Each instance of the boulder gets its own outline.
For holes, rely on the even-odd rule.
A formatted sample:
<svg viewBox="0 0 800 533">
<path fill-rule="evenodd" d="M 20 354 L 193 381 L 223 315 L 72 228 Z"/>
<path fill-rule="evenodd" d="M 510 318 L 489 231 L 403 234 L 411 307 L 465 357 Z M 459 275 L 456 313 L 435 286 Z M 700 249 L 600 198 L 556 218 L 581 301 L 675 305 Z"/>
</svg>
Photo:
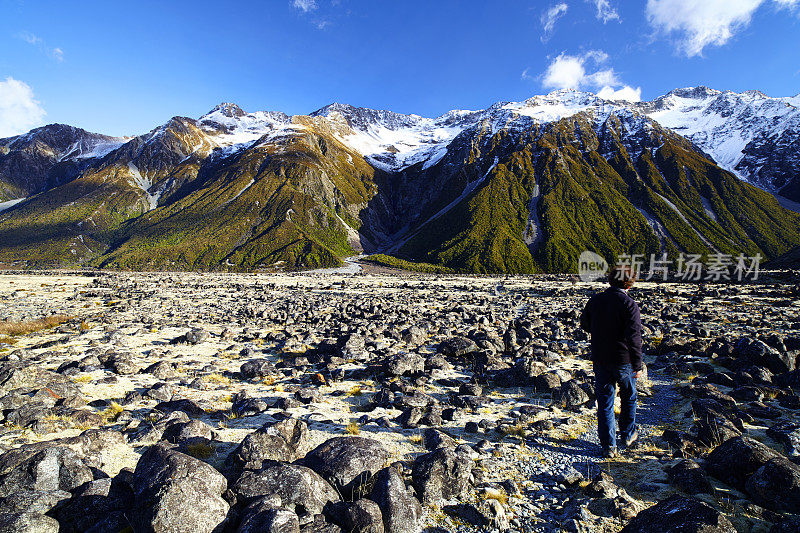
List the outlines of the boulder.
<svg viewBox="0 0 800 533">
<path fill-rule="evenodd" d="M 639 513 L 622 529 L 620 533 L 671 533 L 675 532 L 688 533 L 735 533 L 736 530 L 728 519 L 722 514 L 709 505 L 701 501 L 676 494 Z"/>
<path fill-rule="evenodd" d="M 21 490 L 54 491 L 58 490 L 70 491 L 93 479 L 92 472 L 75 451 L 67 447 L 44 444 L 45 445 L 28 445 L 8 451 L 0 457 L 0 497 L 6 497 Z"/>
<path fill-rule="evenodd" d="M 381 470 L 375 475 L 374 482 L 370 496 L 371 500 L 377 503 L 381 511 L 384 524 L 385 531 L 392 533 L 415 533 L 418 529 L 418 523 L 422 514 L 422 508 L 420 503 L 407 489 L 397 469 L 392 466 Z"/>
<path fill-rule="evenodd" d="M 689 460 L 683 460 L 669 468 L 667 472 L 670 483 L 674 485 L 682 491 L 688 494 L 707 493 L 711 493 L 712 488 L 703 470 L 695 461 Z"/>
<path fill-rule="evenodd" d="M 299 465 L 280 462 L 269 463 L 259 470 L 245 470 L 239 478 L 232 484 L 232 490 L 245 504 L 267 497 L 276 497 L 280 499 L 279 507 L 294 509 L 302 508 L 305 515 L 312 516 L 321 513 L 327 503 L 339 501 L 339 496 L 335 489 L 321 476 L 309 468 Z"/>
<path fill-rule="evenodd" d="M 240 365 L 240 373 L 242 378 L 247 380 L 258 379 L 268 376 L 279 374 L 273 363 L 265 359 L 252 359 Z"/>
<path fill-rule="evenodd" d="M 441 342 L 438 347 L 437 351 L 445 356 L 454 357 L 460 357 L 479 351 L 479 348 L 477 344 L 469 338 L 461 336 L 453 336 Z"/>
<path fill-rule="evenodd" d="M 45 490 L 25 489 L 14 493 L 0 500 L 0 515 L 11 514 L 23 514 L 27 513 L 40 514 L 44 514 L 73 497 L 70 493 L 62 490 Z"/>
<path fill-rule="evenodd" d="M 455 449 L 441 448 L 418 457 L 414 462 L 412 475 L 415 488 L 422 501 L 426 505 L 438 504 L 443 500 L 464 498 L 469 488 L 469 480 L 474 462 L 468 453 L 460 447 Z"/>
<path fill-rule="evenodd" d="M 745 437 L 734 437 L 717 446 L 708 456 L 706 464 L 706 469 L 712 476 L 738 488 L 743 489 L 746 481 L 753 473 L 773 458 L 780 457 L 780 454 L 767 446 L 751 438 Z"/>
<path fill-rule="evenodd" d="M 146 531 L 158 533 L 199 533 L 217 531 L 224 523 L 230 506 L 221 496 L 227 487 L 226 479 L 216 470 L 206 463 L 162 445 L 155 445 L 148 448 L 139 460 L 131 480 L 134 506 L 130 513 L 130 523 L 135 531 Z"/>
<path fill-rule="evenodd" d="M 409 375 L 425 371 L 425 360 L 421 355 L 410 353 L 400 353 L 388 359 L 385 364 L 387 374 L 391 376 L 396 376 Z"/>
<path fill-rule="evenodd" d="M 758 505 L 779 512 L 797 512 L 800 508 L 800 467 L 784 457 L 776 457 L 771 459 L 752 474 L 745 484 L 746 491 Z"/>
<path fill-rule="evenodd" d="M 559 399 L 567 409 L 575 409 L 590 402 L 591 400 L 590 396 L 583 390 L 577 380 L 574 379 L 569 381 L 561 387 Z"/>
<path fill-rule="evenodd" d="M 267 502 L 266 506 L 263 502 L 255 502 L 245 510 L 239 527 L 236 533 L 300 533 L 300 524 L 298 515 L 294 512 L 288 509 L 276 508 Z"/>
<path fill-rule="evenodd" d="M 293 418 L 288 418 L 278 422 L 268 423 L 256 431 L 247 435 L 235 450 L 228 457 L 227 461 L 229 466 L 239 470 L 244 469 L 256 470 L 261 469 L 265 461 L 274 461 L 291 462 L 305 455 L 308 450 L 309 432 L 306 422 Z"/>
<path fill-rule="evenodd" d="M 203 342 L 207 339 L 209 335 L 207 331 L 201 328 L 193 328 L 187 332 L 184 337 L 186 342 L 191 345 L 195 345 L 199 344 Z"/>
<path fill-rule="evenodd" d="M 778 374 L 795 370 L 795 358 L 787 352 L 781 352 L 762 341 L 748 337 L 742 337 L 736 344 L 734 348 L 734 357 L 739 357 L 744 358 L 756 365 L 765 367 L 774 373 Z"/>
<path fill-rule="evenodd" d="M 20 514 L 8 514 L 0 515 L 0 533 L 59 533 L 59 524 L 55 519 L 48 516 L 34 513 L 26 513 Z"/>
<path fill-rule="evenodd" d="M 379 441 L 363 437 L 347 436 L 331 438 L 307 454 L 303 461 L 305 465 L 318 473 L 334 485 L 346 499 L 354 499 L 361 496 L 365 487 L 376 472 L 385 466 L 389 453 Z"/>
<path fill-rule="evenodd" d="M 800 456 L 800 424 L 788 422 L 780 422 L 766 429 L 767 435 L 776 441 L 784 445 L 787 455 L 796 456 Z"/>
<path fill-rule="evenodd" d="M 81 533 L 92 530 L 99 531 L 122 531 L 129 525 L 125 514 L 133 500 L 132 492 L 129 485 L 123 481 L 124 475 L 117 478 L 105 478 L 93 481 L 84 485 L 75 491 L 74 496 L 65 504 L 59 507 L 54 515 L 58 520 L 61 526 L 61 533 Z"/>
<path fill-rule="evenodd" d="M 331 522 L 339 526 L 345 531 L 349 533 L 384 533 L 384 524 L 380 507 L 374 501 L 363 498 L 352 503 L 340 502 L 328 505 L 325 510 L 325 514 Z"/>
</svg>

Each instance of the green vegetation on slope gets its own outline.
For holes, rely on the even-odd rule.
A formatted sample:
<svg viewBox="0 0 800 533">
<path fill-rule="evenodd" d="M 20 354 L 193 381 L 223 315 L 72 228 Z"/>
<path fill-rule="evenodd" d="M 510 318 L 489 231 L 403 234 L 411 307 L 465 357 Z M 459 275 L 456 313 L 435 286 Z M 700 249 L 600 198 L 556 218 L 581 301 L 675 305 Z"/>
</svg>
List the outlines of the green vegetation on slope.
<svg viewBox="0 0 800 533">
<path fill-rule="evenodd" d="M 443 266 L 426 263 L 420 263 L 408 261 L 384 254 L 373 254 L 361 260 L 364 261 L 374 263 L 378 265 L 399 269 L 416 272 L 438 274 L 451 274 L 455 272 L 451 269 Z"/>
</svg>

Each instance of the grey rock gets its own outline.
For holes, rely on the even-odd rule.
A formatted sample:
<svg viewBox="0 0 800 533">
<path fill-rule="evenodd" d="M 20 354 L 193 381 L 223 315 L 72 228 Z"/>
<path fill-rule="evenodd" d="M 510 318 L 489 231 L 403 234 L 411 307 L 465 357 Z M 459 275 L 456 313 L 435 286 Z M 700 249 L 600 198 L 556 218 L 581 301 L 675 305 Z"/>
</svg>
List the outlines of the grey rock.
<svg viewBox="0 0 800 533">
<path fill-rule="evenodd" d="M 208 332 L 201 328 L 193 328 L 185 334 L 185 340 L 188 344 L 195 345 L 199 344 L 205 341 L 209 336 Z"/>
<path fill-rule="evenodd" d="M 7 452 L 0 456 L 0 497 L 5 497 L 22 490 L 54 491 L 58 490 L 69 491 L 93 479 L 92 472 L 75 451 L 67 447 L 47 445 L 43 446 L 28 445 Z"/>
<path fill-rule="evenodd" d="M 302 509 L 304 516 L 300 517 L 301 521 L 308 522 L 315 514 L 320 514 L 327 503 L 340 501 L 339 495 L 333 487 L 317 473 L 306 467 L 293 464 L 278 462 L 267 463 L 265 467 L 257 471 L 245 470 L 232 486 L 232 490 L 243 502 L 248 503 L 268 497 L 273 498 L 279 498 L 279 507 L 291 509 Z"/>
<path fill-rule="evenodd" d="M 453 336 L 441 342 L 438 347 L 438 352 L 446 356 L 455 357 L 460 357 L 479 351 L 479 348 L 477 344 L 469 338 L 461 336 Z"/>
<path fill-rule="evenodd" d="M 437 504 L 446 499 L 463 498 L 469 489 L 469 479 L 474 463 L 470 456 L 459 449 L 440 448 L 416 459 L 413 466 L 413 480 L 415 488 L 423 503 L 427 505 Z"/>
<path fill-rule="evenodd" d="M 148 448 L 139 460 L 131 480 L 134 497 L 134 507 L 130 514 L 130 521 L 135 531 L 148 531 L 158 533 L 202 533 L 220 530 L 226 519 L 229 505 L 221 496 L 227 487 L 226 479 L 210 465 L 162 445 L 156 445 Z"/>
<path fill-rule="evenodd" d="M 709 455 L 706 462 L 706 468 L 712 476 L 738 488 L 743 489 L 746 481 L 752 474 L 770 460 L 781 455 L 765 445 L 753 439 L 746 437 L 734 437 L 717 446 Z"/>
<path fill-rule="evenodd" d="M 239 533 L 300 533 L 300 524 L 298 515 L 293 511 L 286 509 L 274 508 L 269 504 L 265 505 L 260 502 L 255 502 L 245 510 L 241 523 L 237 531 Z"/>
<path fill-rule="evenodd" d="M 676 494 L 639 513 L 620 531 L 624 533 L 670 533 L 679 531 L 683 533 L 734 533 L 736 530 L 728 519 L 718 511 L 704 502 Z"/>
<path fill-rule="evenodd" d="M 256 431 L 247 435 L 236 449 L 228 456 L 227 463 L 234 468 L 256 470 L 261 468 L 266 461 L 276 461 L 291 462 L 305 455 L 308 450 L 309 434 L 307 423 L 291 417 L 278 422 L 266 424 Z"/>
<path fill-rule="evenodd" d="M 304 460 L 304 464 L 318 473 L 333 484 L 348 500 L 362 495 L 365 487 L 376 472 L 385 466 L 389 453 L 379 441 L 363 437 L 348 436 L 331 438 L 307 454 Z"/>
<path fill-rule="evenodd" d="M 371 500 L 362 498 L 352 503 L 342 502 L 338 502 L 330 505 L 325 509 L 325 513 L 329 520 L 339 526 L 345 531 L 351 533 L 384 533 L 384 524 L 381 510 L 377 503 Z"/>
<path fill-rule="evenodd" d="M 780 512 L 796 512 L 800 507 L 800 467 L 784 457 L 776 457 L 771 459 L 757 470 L 750 476 L 745 485 L 746 492 L 752 497 L 754 502 L 763 507 Z"/>
<path fill-rule="evenodd" d="M 54 519 L 48 516 L 32 513 L 24 513 L 22 514 L 8 514 L 0 515 L 0 533 L 59 533 L 59 523 Z"/>
<path fill-rule="evenodd" d="M 390 467 L 381 470 L 375 475 L 373 487 L 369 498 L 378 504 L 381 510 L 385 531 L 392 533 L 415 533 L 418 527 L 418 523 L 422 514 L 422 507 L 419 501 L 407 490 L 402 478 L 396 468 Z"/>
</svg>

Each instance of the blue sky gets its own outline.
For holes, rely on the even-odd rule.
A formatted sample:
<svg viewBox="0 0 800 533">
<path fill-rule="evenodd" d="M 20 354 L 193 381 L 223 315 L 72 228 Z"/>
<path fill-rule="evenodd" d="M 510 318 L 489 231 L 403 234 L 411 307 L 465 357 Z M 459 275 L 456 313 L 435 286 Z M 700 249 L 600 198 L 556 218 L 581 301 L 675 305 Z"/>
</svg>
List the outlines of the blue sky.
<svg viewBox="0 0 800 533">
<path fill-rule="evenodd" d="M 520 100 L 561 87 L 576 87 L 617 97 L 651 99 L 676 87 L 700 85 L 739 91 L 755 88 L 775 97 L 800 93 L 800 0 L 625 0 L 488 1 L 268 0 L 261 2 L 147 2 L 65 2 L 0 0 L 0 136 L 17 133 L 45 123 L 62 122 L 113 135 L 140 134 L 176 115 L 198 117 L 222 101 L 234 101 L 247 110 L 280 110 L 290 114 L 307 113 L 334 101 L 436 117 L 452 108 L 480 109 L 500 100 Z"/>
</svg>

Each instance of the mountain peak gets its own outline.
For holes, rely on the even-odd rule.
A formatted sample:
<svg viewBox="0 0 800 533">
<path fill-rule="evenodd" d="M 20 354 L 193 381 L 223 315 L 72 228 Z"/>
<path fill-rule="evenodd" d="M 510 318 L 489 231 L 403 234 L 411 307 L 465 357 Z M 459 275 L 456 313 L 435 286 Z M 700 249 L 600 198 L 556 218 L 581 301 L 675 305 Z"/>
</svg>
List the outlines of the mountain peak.
<svg viewBox="0 0 800 533">
<path fill-rule="evenodd" d="M 243 116 L 247 113 L 234 103 L 226 102 L 222 102 L 216 106 L 210 111 L 203 116 L 206 117 L 213 114 L 219 114 L 225 117 L 230 118 L 234 118 Z"/>
</svg>

